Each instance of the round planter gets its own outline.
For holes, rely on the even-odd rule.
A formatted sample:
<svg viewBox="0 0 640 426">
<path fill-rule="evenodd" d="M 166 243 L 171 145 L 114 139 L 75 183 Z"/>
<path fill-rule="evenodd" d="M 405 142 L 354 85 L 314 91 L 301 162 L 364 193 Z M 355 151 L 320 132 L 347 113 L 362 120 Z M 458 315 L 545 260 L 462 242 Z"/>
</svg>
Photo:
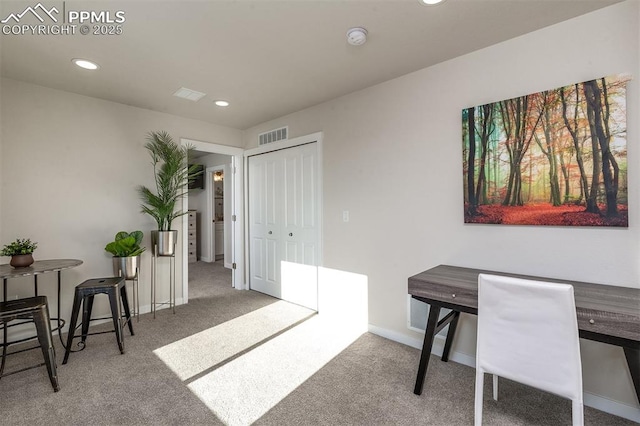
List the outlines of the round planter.
<svg viewBox="0 0 640 426">
<path fill-rule="evenodd" d="M 34 263 L 34 260 L 32 254 L 24 254 L 20 255 L 15 255 L 11 257 L 10 265 L 15 268 L 22 268 L 27 267 Z"/>
<path fill-rule="evenodd" d="M 115 276 L 122 276 L 128 280 L 134 280 L 137 276 L 139 265 L 140 256 L 132 256 L 130 257 L 113 257 L 113 270 Z"/>
<path fill-rule="evenodd" d="M 174 256 L 176 247 L 177 237 L 177 230 L 159 231 L 155 231 L 151 231 L 151 235 L 152 249 L 155 256 Z"/>
</svg>

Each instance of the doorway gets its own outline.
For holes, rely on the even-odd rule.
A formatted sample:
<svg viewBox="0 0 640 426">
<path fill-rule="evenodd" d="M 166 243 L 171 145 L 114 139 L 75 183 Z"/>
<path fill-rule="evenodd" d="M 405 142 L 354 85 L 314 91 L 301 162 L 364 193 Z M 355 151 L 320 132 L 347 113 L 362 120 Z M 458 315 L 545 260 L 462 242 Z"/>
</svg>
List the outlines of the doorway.
<svg viewBox="0 0 640 426">
<path fill-rule="evenodd" d="M 182 244 L 183 250 L 182 275 L 183 303 L 187 303 L 189 298 L 189 264 L 195 267 L 200 263 L 208 262 L 213 265 L 216 259 L 215 250 L 215 188 L 213 184 L 216 171 L 222 171 L 226 181 L 222 190 L 223 205 L 225 209 L 219 217 L 221 223 L 227 222 L 227 246 L 224 250 L 227 259 L 226 266 L 230 269 L 231 281 L 229 285 L 237 289 L 246 288 L 243 270 L 244 260 L 244 235 L 242 227 L 243 194 L 243 149 L 182 138 L 181 142 L 183 146 L 190 146 L 195 154 L 195 158 L 190 159 L 190 163 L 203 165 L 205 175 L 203 188 L 190 191 L 183 201 L 182 210 L 192 210 L 191 216 L 196 216 L 196 256 L 195 263 L 189 263 L 189 252 L 186 248 L 194 245 L 193 237 L 188 221 L 188 215 L 183 216 L 183 233 Z M 223 270 L 224 260 L 220 260 L 217 270 Z"/>
</svg>

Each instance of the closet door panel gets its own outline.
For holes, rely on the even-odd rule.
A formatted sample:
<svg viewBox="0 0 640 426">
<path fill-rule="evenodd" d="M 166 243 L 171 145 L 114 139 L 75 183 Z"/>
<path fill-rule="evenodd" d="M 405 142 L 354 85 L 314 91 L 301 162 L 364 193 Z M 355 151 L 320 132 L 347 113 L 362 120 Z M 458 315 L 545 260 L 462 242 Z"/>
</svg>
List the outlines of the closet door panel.
<svg viewBox="0 0 640 426">
<path fill-rule="evenodd" d="M 263 268 L 257 273 L 251 272 L 251 288 L 278 297 L 315 309 L 317 305 L 317 282 L 313 280 L 294 280 L 284 284 L 289 288 L 283 292 L 281 278 L 282 261 L 294 264 L 317 266 L 318 262 L 318 214 L 317 209 L 318 183 L 316 143 L 296 147 L 254 156 L 249 158 L 249 180 L 250 240 L 260 247 L 250 247 L 252 261 L 250 267 Z M 310 270 L 304 274 L 311 277 Z M 253 258 L 260 255 L 260 260 Z"/>
<path fill-rule="evenodd" d="M 278 184 L 280 169 L 276 159 L 272 156 L 257 156 L 249 159 L 249 180 L 250 184 L 249 199 L 250 243 L 251 241 L 250 264 L 251 288 L 280 298 L 279 284 L 280 276 L 280 241 L 281 200 L 278 189 Z"/>
</svg>

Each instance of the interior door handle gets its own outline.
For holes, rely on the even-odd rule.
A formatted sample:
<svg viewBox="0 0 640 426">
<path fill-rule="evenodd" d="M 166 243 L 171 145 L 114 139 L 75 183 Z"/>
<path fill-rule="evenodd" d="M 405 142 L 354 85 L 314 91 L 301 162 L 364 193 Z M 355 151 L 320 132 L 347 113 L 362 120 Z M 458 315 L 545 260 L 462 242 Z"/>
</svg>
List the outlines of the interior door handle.
<svg viewBox="0 0 640 426">
<path fill-rule="evenodd" d="M 268 234 L 271 235 L 272 233 L 272 231 L 269 231 Z"/>
<path fill-rule="evenodd" d="M 293 235 L 293 233 L 289 233 L 289 236 L 292 237 Z"/>
</svg>

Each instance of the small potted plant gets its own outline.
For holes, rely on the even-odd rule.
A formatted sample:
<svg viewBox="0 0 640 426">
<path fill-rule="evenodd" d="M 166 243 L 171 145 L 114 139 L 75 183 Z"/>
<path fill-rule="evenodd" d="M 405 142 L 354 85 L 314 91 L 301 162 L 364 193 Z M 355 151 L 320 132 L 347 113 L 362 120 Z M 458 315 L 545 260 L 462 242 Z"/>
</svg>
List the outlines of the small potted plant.
<svg viewBox="0 0 640 426">
<path fill-rule="evenodd" d="M 151 215 L 157 223 L 158 229 L 151 232 L 152 249 L 157 256 L 174 256 L 177 236 L 177 231 L 171 229 L 173 220 L 188 212 L 177 210 L 177 201 L 186 194 L 188 183 L 194 180 L 202 172 L 197 165 L 188 166 L 188 158 L 191 151 L 188 147 L 178 145 L 167 132 L 150 132 L 145 147 L 151 155 L 155 178 L 155 192 L 144 186 L 139 186 L 138 190 L 142 203 L 142 212 Z"/>
<path fill-rule="evenodd" d="M 0 254 L 3 256 L 11 256 L 10 265 L 15 268 L 21 268 L 30 266 L 34 261 L 32 254 L 37 247 L 37 242 L 33 242 L 29 238 L 25 239 L 17 239 L 13 242 L 4 246 Z"/>
<path fill-rule="evenodd" d="M 105 246 L 105 250 L 113 255 L 113 267 L 115 276 L 124 276 L 125 279 L 136 279 L 139 262 L 139 255 L 144 252 L 146 248 L 140 246 L 143 236 L 143 232 L 138 230 L 130 233 L 125 231 L 121 231 L 116 234 L 114 240 Z"/>
</svg>

